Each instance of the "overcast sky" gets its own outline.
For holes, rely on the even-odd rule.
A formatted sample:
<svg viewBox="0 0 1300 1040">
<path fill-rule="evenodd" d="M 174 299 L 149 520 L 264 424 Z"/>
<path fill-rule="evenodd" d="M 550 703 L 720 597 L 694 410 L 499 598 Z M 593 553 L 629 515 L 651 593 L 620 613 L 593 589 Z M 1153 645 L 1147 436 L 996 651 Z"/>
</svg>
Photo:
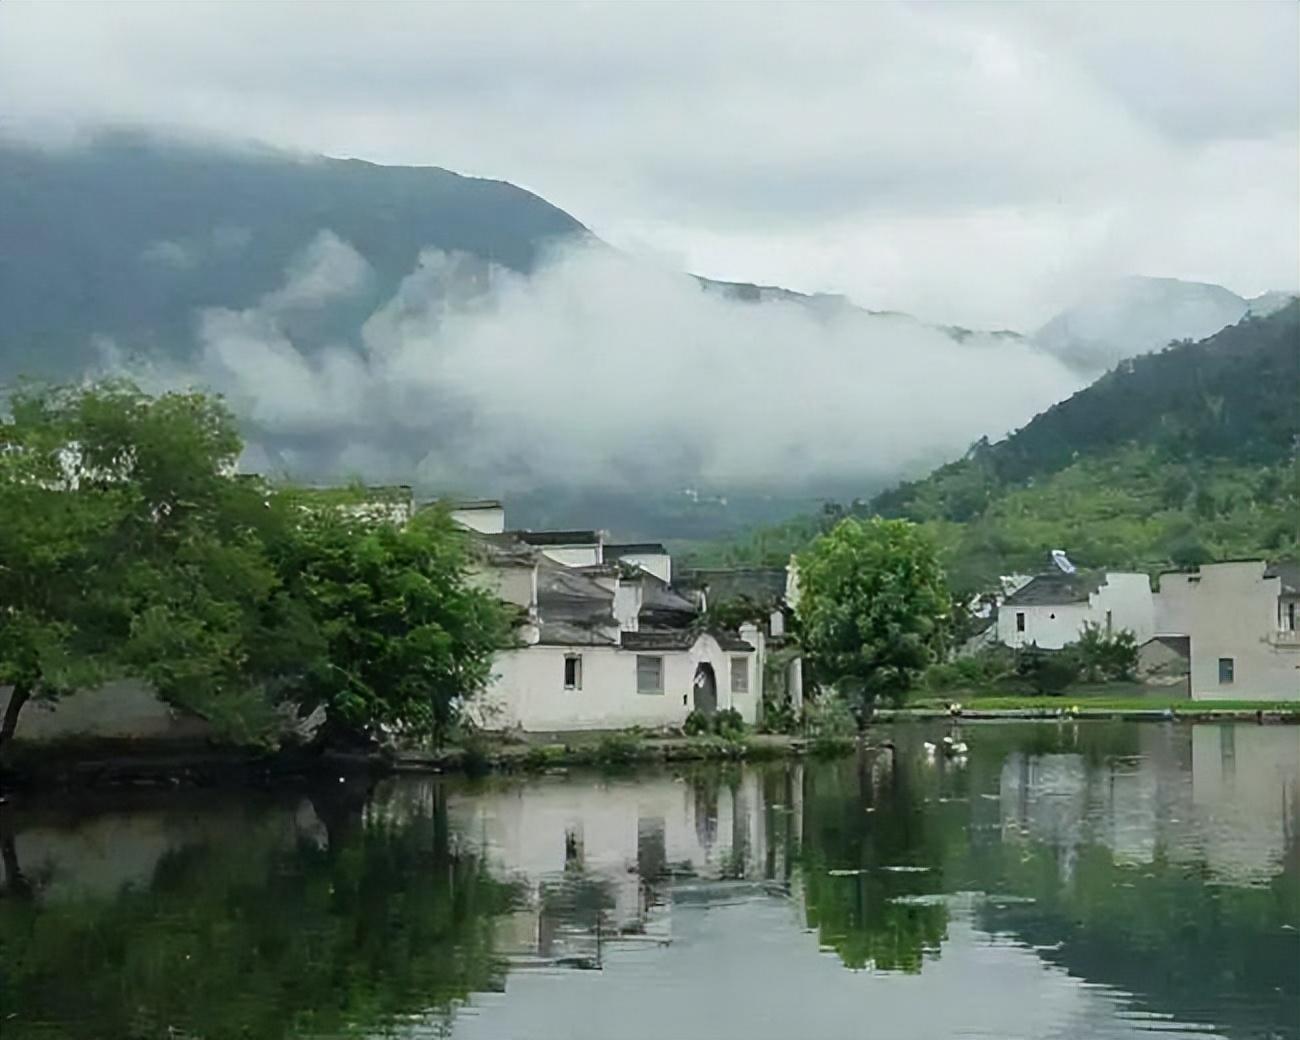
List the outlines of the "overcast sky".
<svg viewBox="0 0 1300 1040">
<path fill-rule="evenodd" d="M 865 306 L 976 326 L 1031 328 L 1094 279 L 1131 272 L 1219 282 L 1246 295 L 1300 283 L 1300 6 L 1290 2 L 1213 4 L 702 5 L 166 4 L 28 4 L 0 3 L 0 130 L 55 139 L 103 123 L 144 125 L 390 163 L 427 164 L 514 181 L 561 205 L 609 241 L 675 269 L 849 295 Z"/>
</svg>

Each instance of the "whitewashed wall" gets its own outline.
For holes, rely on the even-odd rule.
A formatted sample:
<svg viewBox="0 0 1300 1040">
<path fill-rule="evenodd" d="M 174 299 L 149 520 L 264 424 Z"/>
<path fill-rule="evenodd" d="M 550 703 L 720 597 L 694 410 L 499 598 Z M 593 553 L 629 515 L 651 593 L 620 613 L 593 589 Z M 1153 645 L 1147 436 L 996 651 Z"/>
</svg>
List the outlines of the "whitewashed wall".
<svg viewBox="0 0 1300 1040">
<path fill-rule="evenodd" d="M 1203 565 L 1196 574 L 1168 573 L 1161 576 L 1157 605 L 1157 624 L 1161 633 L 1189 635 L 1191 644 L 1191 686 L 1193 699 L 1273 699 L 1300 700 L 1300 644 L 1279 632 L 1277 610 L 1281 581 L 1264 577 L 1265 566 L 1262 560 Z M 1231 684 L 1219 682 L 1219 658 L 1232 658 L 1234 675 Z"/>
<path fill-rule="evenodd" d="M 149 686 L 139 681 L 126 680 L 109 683 L 98 689 L 79 691 L 54 701 L 31 700 L 20 713 L 14 739 L 43 742 L 78 738 L 171 740 L 199 739 L 211 735 L 212 727 L 198 716 L 170 706 L 161 701 Z M 7 686 L 0 686 L 0 715 L 7 709 L 12 690 Z"/>
<path fill-rule="evenodd" d="M 667 554 L 651 553 L 638 554 L 634 553 L 621 556 L 620 561 L 629 564 L 638 566 L 659 578 L 666 583 L 671 584 L 672 579 L 671 556 Z"/>
<path fill-rule="evenodd" d="M 1091 618 L 1087 603 L 1055 605 L 1004 605 L 998 613 L 998 640 L 1011 648 L 1034 644 L 1043 649 L 1058 649 L 1077 640 L 1084 623 Z M 1017 613 L 1023 613 L 1025 620 L 1024 631 L 1017 631 Z"/>
<path fill-rule="evenodd" d="M 1018 647 L 1034 644 L 1043 649 L 1058 649 L 1077 641 L 1085 624 L 1096 624 L 1104 631 L 1130 630 L 1140 645 L 1156 633 L 1155 604 L 1148 577 L 1141 573 L 1110 572 L 1105 581 L 1086 603 L 1027 605 L 1004 604 L 998 612 L 998 640 L 1007 646 Z M 1023 632 L 1017 630 L 1017 612 L 1025 615 L 1025 628 Z"/>
<path fill-rule="evenodd" d="M 454 522 L 470 530 L 486 534 L 502 534 L 505 529 L 505 515 L 504 508 L 500 506 L 485 506 L 481 507 L 464 507 L 451 509 L 450 517 Z"/>
<path fill-rule="evenodd" d="M 761 673 L 756 666 L 755 653 L 733 655 L 750 659 L 750 692 L 732 696 L 730 678 L 730 657 L 711 636 L 702 635 L 690 651 L 634 652 L 612 647 L 584 647 L 535 646 L 500 653 L 494 663 L 494 678 L 475 710 L 475 718 L 485 727 L 499 729 L 518 727 L 530 731 L 602 730 L 641 726 L 649 728 L 682 724 L 694 705 L 694 677 L 699 664 L 706 662 L 713 666 L 717 683 L 719 709 L 735 708 L 749 724 L 756 720 L 757 704 L 761 696 Z M 638 655 L 663 657 L 663 694 L 637 693 L 636 662 Z M 569 653 L 582 655 L 582 689 L 564 689 L 564 660 Z"/>
<path fill-rule="evenodd" d="M 534 566 L 494 566 L 474 565 L 467 569 L 467 579 L 471 585 L 489 593 L 506 602 L 534 612 L 537 606 L 537 572 Z"/>
<path fill-rule="evenodd" d="M 584 545 L 549 545 L 536 547 L 547 557 L 566 566 L 573 567 L 595 566 L 603 562 L 603 555 L 601 546 L 594 544 Z"/>
</svg>

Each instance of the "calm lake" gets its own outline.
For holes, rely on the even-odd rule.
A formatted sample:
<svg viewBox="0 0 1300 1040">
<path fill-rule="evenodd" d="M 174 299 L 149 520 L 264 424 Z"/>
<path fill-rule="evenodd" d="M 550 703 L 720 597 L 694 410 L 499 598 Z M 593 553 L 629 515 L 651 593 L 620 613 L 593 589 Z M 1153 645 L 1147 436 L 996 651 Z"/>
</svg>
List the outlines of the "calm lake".
<svg viewBox="0 0 1300 1040">
<path fill-rule="evenodd" d="M 1287 726 L 1055 723 L 964 725 L 965 760 L 928 759 L 922 746 L 949 727 L 896 726 L 896 754 L 815 762 L 678 768 L 611 776 L 577 771 L 530 778 L 398 778 L 369 789 L 354 781 L 283 794 L 178 792 L 0 809 L 0 1037 L 33 1038 L 439 1036 L 466 1040 L 743 1038 L 1172 1037 L 1300 1037 L 1300 729 Z"/>
</svg>

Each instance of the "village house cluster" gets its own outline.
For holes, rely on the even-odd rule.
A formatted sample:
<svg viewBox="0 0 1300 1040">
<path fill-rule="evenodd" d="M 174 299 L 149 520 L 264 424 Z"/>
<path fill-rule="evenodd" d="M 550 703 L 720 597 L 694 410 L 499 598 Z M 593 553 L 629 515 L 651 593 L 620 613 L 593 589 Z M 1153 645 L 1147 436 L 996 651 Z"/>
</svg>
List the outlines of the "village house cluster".
<svg viewBox="0 0 1300 1040">
<path fill-rule="evenodd" d="M 768 677 L 775 662 L 783 695 L 801 702 L 802 676 L 800 659 L 772 661 L 771 655 L 785 644 L 790 584 L 785 568 L 676 571 L 667 548 L 657 543 L 614 543 L 600 530 L 533 531 L 507 529 L 504 508 L 496 501 L 451 503 L 451 516 L 472 538 L 472 580 L 519 609 L 518 644 L 497 654 L 490 685 L 473 709 L 484 728 L 541 731 L 681 726 L 693 710 L 706 716 L 732 709 L 751 725 L 759 720 Z M 716 605 L 743 603 L 744 621 L 730 625 L 717 620 Z"/>
<path fill-rule="evenodd" d="M 1000 592 L 983 609 L 982 630 L 967 647 L 967 651 L 996 643 L 1015 648 L 1059 649 L 1077 640 L 1086 625 L 1095 625 L 1107 634 L 1130 631 L 1140 645 L 1139 673 L 1151 685 L 1181 686 L 1192 699 L 1261 699 L 1300 700 L 1300 631 L 1296 630 L 1300 606 L 1300 563 L 1241 560 L 1200 565 L 1196 570 L 1161 573 L 1154 584 L 1146 574 L 1119 572 L 1077 573 L 1056 567 L 1038 576 L 1017 575 L 1004 578 Z"/>
</svg>

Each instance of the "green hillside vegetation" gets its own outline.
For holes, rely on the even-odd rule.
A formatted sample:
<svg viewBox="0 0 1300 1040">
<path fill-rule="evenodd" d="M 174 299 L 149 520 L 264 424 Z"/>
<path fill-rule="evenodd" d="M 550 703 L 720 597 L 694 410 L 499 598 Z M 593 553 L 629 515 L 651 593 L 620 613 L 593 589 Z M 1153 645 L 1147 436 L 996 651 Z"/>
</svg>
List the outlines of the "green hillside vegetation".
<svg viewBox="0 0 1300 1040">
<path fill-rule="evenodd" d="M 1038 570 L 1050 548 L 1065 548 L 1079 565 L 1156 570 L 1242 556 L 1292 556 L 1300 543 L 1300 479 L 1295 448 L 1300 406 L 1300 302 L 1272 315 L 1246 320 L 1200 342 L 1173 344 L 1162 352 L 1129 360 L 996 445 L 981 440 L 963 457 L 921 480 L 906 483 L 846 511 L 910 519 L 925 525 L 940 544 L 952 585 L 960 591 L 976 588 L 1002 573 Z M 829 505 L 823 516 L 802 518 L 696 552 L 699 557 L 738 565 L 782 561 L 845 511 Z"/>
</svg>

